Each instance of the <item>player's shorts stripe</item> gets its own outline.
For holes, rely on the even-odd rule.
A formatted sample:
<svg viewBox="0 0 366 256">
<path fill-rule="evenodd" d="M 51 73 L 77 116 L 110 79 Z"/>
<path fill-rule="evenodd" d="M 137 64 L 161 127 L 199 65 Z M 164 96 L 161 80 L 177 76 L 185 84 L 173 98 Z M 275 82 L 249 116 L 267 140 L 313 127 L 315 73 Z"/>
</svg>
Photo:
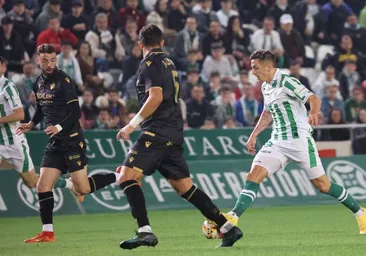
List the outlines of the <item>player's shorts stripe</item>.
<svg viewBox="0 0 366 256">
<path fill-rule="evenodd" d="M 317 165 L 315 151 L 315 149 L 310 138 L 308 138 L 308 148 L 310 164 L 310 168 L 316 167 Z"/>
<path fill-rule="evenodd" d="M 346 192 L 346 193 L 343 199 L 339 200 L 340 203 L 341 201 L 341 203 L 347 199 L 349 195 L 347 191 Z"/>
<path fill-rule="evenodd" d="M 12 133 L 10 127 L 8 123 L 4 123 L 5 130 L 8 138 L 8 141 L 10 145 L 14 144 L 14 141 Z M 5 116 L 6 116 L 5 109 L 3 104 L 0 104 L 0 113 L 2 117 Z"/>
<path fill-rule="evenodd" d="M 78 100 L 79 99 L 74 99 L 69 101 L 65 104 L 68 104 L 73 102 L 77 102 Z"/>
<path fill-rule="evenodd" d="M 280 109 L 277 104 L 274 104 L 274 107 L 280 122 L 281 131 L 281 135 L 283 140 L 287 140 L 288 139 L 287 137 L 286 126 L 286 122 Z"/>
<path fill-rule="evenodd" d="M 255 192 L 254 192 L 250 190 L 243 189 L 241 192 L 241 193 L 245 193 L 250 194 L 255 198 L 256 198 L 256 196 Z"/>
<path fill-rule="evenodd" d="M 292 134 L 292 138 L 294 139 L 299 138 L 298 131 L 295 119 L 292 111 L 291 106 L 289 102 L 285 101 L 283 104 L 285 108 L 288 118 L 290 122 L 290 125 Z"/>
<path fill-rule="evenodd" d="M 346 193 L 346 190 L 343 188 L 341 195 L 336 199 L 340 201 L 341 200 L 342 200 Z"/>
<path fill-rule="evenodd" d="M 278 127 L 278 122 L 276 114 L 273 108 L 271 107 L 273 106 L 268 106 L 268 108 L 273 116 L 273 128 L 274 128 L 272 133 L 273 137 L 274 140 L 278 140 L 278 132 L 279 134 Z"/>
<path fill-rule="evenodd" d="M 252 201 L 254 201 L 254 197 L 250 194 L 245 193 L 241 192 L 241 194 L 246 196 L 250 197 Z"/>
<path fill-rule="evenodd" d="M 28 152 L 26 146 L 22 143 L 23 152 L 24 158 L 23 167 L 22 171 L 25 172 L 29 171 L 29 161 Z"/>
</svg>

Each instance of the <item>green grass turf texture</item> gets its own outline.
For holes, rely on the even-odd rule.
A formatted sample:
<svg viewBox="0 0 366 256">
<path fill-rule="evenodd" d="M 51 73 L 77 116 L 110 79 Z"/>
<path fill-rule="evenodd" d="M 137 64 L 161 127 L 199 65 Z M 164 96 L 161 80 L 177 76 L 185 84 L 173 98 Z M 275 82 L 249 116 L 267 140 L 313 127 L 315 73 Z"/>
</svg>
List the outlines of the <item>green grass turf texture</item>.
<svg viewBox="0 0 366 256">
<path fill-rule="evenodd" d="M 250 209 L 240 218 L 239 226 L 244 233 L 244 237 L 231 248 L 214 249 L 220 240 L 208 240 L 202 235 L 201 228 L 204 218 L 196 210 L 172 211 L 153 211 L 149 213 L 153 229 L 160 240 L 156 248 L 144 247 L 130 251 L 126 251 L 119 248 L 119 242 L 134 235 L 135 223 L 129 213 L 80 215 L 76 216 L 55 216 L 54 221 L 57 240 L 55 243 L 33 244 L 24 244 L 23 240 L 40 232 L 40 221 L 38 217 L 20 218 L 0 218 L 0 255 L 39 256 L 48 255 L 52 256 L 65 255 L 69 256 L 76 255 L 101 256 L 124 255 L 166 255 L 173 256 L 177 255 L 200 256 L 225 255 L 295 255 L 366 255 L 366 236 L 359 235 L 357 223 L 352 213 L 341 205 L 317 206 L 276 207 L 261 209 Z"/>
</svg>

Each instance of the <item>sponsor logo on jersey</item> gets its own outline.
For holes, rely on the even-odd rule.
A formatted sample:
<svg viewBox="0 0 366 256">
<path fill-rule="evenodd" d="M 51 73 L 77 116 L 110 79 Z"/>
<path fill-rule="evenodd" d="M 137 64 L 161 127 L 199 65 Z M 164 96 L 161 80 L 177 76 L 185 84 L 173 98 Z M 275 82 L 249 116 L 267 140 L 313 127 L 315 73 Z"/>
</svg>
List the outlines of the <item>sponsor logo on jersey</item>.
<svg viewBox="0 0 366 256">
<path fill-rule="evenodd" d="M 35 188 L 30 188 L 24 184 L 24 182 L 20 178 L 17 184 L 17 189 L 20 199 L 30 208 L 36 211 L 39 211 L 39 204 L 38 200 L 37 189 Z M 57 188 L 53 190 L 54 202 L 54 207 L 53 212 L 57 211 L 62 207 L 64 200 L 63 194 L 61 188 Z"/>
</svg>

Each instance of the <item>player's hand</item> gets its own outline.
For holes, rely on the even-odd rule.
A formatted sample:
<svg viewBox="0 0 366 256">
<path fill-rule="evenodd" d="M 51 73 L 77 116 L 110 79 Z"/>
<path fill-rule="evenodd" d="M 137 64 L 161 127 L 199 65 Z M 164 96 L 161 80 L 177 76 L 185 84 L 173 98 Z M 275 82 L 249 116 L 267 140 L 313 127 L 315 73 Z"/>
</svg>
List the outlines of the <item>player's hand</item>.
<svg viewBox="0 0 366 256">
<path fill-rule="evenodd" d="M 319 114 L 317 113 L 313 114 L 315 113 L 310 113 L 308 117 L 308 123 L 312 126 L 318 126 L 319 124 Z"/>
<path fill-rule="evenodd" d="M 250 136 L 246 144 L 246 146 L 248 150 L 251 155 L 255 155 L 256 151 L 255 149 L 256 141 L 256 137 L 254 136 Z"/>
<path fill-rule="evenodd" d="M 126 125 L 126 126 L 121 129 L 120 130 L 117 134 L 117 137 L 116 135 L 117 140 L 121 139 L 121 138 L 125 140 L 129 140 L 130 139 L 129 135 L 136 129 L 129 124 Z"/>
<path fill-rule="evenodd" d="M 50 138 L 54 137 L 55 135 L 59 133 L 58 129 L 56 128 L 57 127 L 52 125 L 48 127 L 44 130 L 46 133 L 46 134 L 50 135 Z"/>
<path fill-rule="evenodd" d="M 16 130 L 16 134 L 19 135 L 26 133 L 32 129 L 34 125 L 33 126 L 33 122 L 29 122 L 27 123 L 21 123 L 17 129 Z"/>
</svg>

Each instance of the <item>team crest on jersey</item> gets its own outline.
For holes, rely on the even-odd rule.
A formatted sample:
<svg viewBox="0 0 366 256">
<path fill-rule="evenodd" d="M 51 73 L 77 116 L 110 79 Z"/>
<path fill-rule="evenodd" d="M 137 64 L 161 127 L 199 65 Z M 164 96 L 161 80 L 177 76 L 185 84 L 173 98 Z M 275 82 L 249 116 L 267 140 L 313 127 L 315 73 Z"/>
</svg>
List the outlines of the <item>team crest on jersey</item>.
<svg viewBox="0 0 366 256">
<path fill-rule="evenodd" d="M 80 167 L 81 165 L 81 161 L 77 161 L 77 163 Z"/>
<path fill-rule="evenodd" d="M 82 149 L 84 145 L 83 142 L 79 142 L 79 145 Z"/>
<path fill-rule="evenodd" d="M 70 79 L 67 77 L 66 76 L 65 81 L 68 83 L 70 83 Z"/>
<path fill-rule="evenodd" d="M 145 62 L 148 67 L 152 64 L 152 61 L 147 61 Z"/>
<path fill-rule="evenodd" d="M 53 83 L 50 85 L 50 89 L 53 90 L 55 87 L 55 83 Z"/>
<path fill-rule="evenodd" d="M 149 148 L 152 143 L 149 141 L 145 141 L 145 144 L 146 148 Z"/>
<path fill-rule="evenodd" d="M 131 163 L 134 161 L 134 157 L 130 157 L 129 160 L 130 164 Z"/>
</svg>

